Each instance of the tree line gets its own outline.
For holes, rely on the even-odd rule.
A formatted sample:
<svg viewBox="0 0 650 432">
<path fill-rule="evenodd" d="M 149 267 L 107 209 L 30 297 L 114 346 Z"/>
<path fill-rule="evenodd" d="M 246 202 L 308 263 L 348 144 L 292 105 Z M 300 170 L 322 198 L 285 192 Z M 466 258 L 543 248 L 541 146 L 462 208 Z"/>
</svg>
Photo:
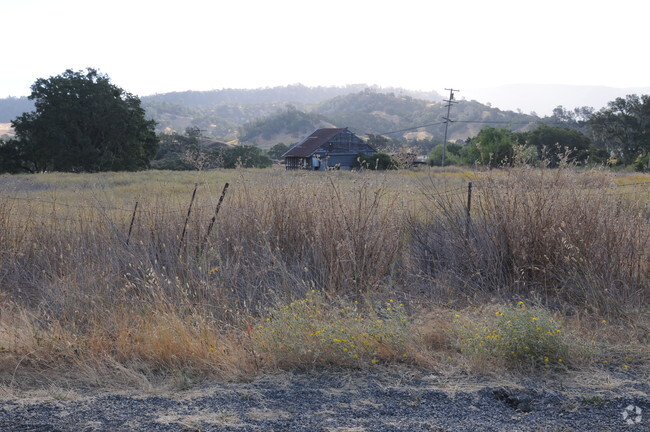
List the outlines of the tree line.
<svg viewBox="0 0 650 432">
<path fill-rule="evenodd" d="M 569 128 L 540 124 L 530 132 L 514 132 L 508 129 L 500 129 L 492 127 L 483 128 L 476 137 L 469 139 L 465 142 L 449 143 L 445 147 L 441 144 L 436 145 L 429 154 L 429 164 L 434 165 L 442 165 L 443 150 L 445 154 L 445 161 L 446 165 L 477 164 L 490 167 L 505 166 L 520 162 L 534 165 L 542 163 L 551 167 L 557 166 L 561 158 L 573 163 L 583 164 L 587 163 L 600 164 L 608 163 L 609 152 L 592 145 L 588 137 L 580 132 Z"/>
<path fill-rule="evenodd" d="M 562 158 L 577 164 L 604 164 L 632 166 L 639 171 L 650 170 L 650 95 L 629 95 L 624 98 L 618 98 L 599 111 L 584 107 L 569 111 L 560 106 L 555 109 L 552 117 L 538 124 L 536 128 L 527 132 L 517 132 L 507 129 L 499 129 L 492 127 L 483 128 L 475 137 L 469 138 L 464 142 L 443 146 L 442 142 L 435 146 L 429 154 L 429 160 L 432 165 L 442 164 L 442 152 L 446 151 L 446 164 L 469 164 L 478 163 L 488 166 L 508 165 L 517 161 L 533 164 L 544 163 L 552 167 L 557 165 Z"/>
<path fill-rule="evenodd" d="M 441 166 L 444 152 L 446 165 L 472 165 L 477 163 L 488 167 L 505 166 L 520 162 L 536 165 L 556 166 L 561 159 L 577 164 L 632 166 L 637 171 L 650 171 L 650 95 L 628 95 L 624 98 L 617 98 L 599 111 L 589 107 L 576 108 L 570 111 L 561 106 L 555 108 L 552 116 L 537 120 L 535 128 L 527 131 L 509 129 L 507 121 L 501 127 L 483 126 L 475 136 L 447 143 L 436 137 L 410 140 L 402 138 L 392 139 L 383 135 L 368 134 L 369 144 L 387 153 L 399 153 L 401 148 L 417 154 L 427 153 L 429 165 Z"/>
<path fill-rule="evenodd" d="M 184 134 L 172 133 L 159 134 L 160 143 L 157 151 L 151 163 L 151 168 L 155 169 L 176 170 L 198 170 L 220 168 L 235 168 L 239 167 L 250 168 L 254 167 L 265 168 L 272 165 L 273 161 L 264 151 L 257 147 L 244 145 L 232 146 L 203 137 L 200 130 L 196 127 L 187 127 Z"/>
<path fill-rule="evenodd" d="M 155 134 L 155 121 L 146 118 L 140 99 L 111 83 L 109 77 L 91 68 L 84 71 L 66 70 L 62 75 L 38 79 L 31 87 L 32 92 L 28 99 L 34 103 L 34 111 L 24 113 L 12 121 L 16 137 L 0 142 L 0 171 L 10 173 L 56 171 L 83 172 L 138 170 L 151 168 L 168 169 L 193 169 L 244 166 L 266 167 L 272 163 L 271 158 L 278 158 L 290 147 L 281 142 L 266 153 L 255 146 L 229 146 L 203 137 L 199 127 L 188 127 L 184 134 L 172 133 Z M 533 130 L 526 131 L 484 127 L 473 137 L 454 143 L 444 143 L 435 138 L 420 140 L 392 139 L 382 135 L 367 134 L 369 143 L 385 153 L 394 153 L 405 147 L 414 148 L 417 153 L 428 152 L 431 165 L 441 165 L 444 151 L 446 164 L 482 164 L 488 166 L 508 165 L 517 161 L 554 166 L 563 158 L 579 164 L 595 164 L 610 163 L 632 165 L 637 169 L 647 169 L 650 150 L 650 95 L 629 95 L 624 98 L 618 98 L 599 111 L 585 107 L 571 111 L 559 107 Z M 312 123 L 324 120 L 320 114 L 306 114 L 291 107 L 285 111 L 270 117 L 270 123 L 283 129 L 299 128 L 308 130 Z M 385 111 L 387 115 L 403 118 L 413 105 L 421 106 L 421 101 L 406 97 L 399 97 L 400 103 Z M 364 91 L 359 100 L 380 110 L 383 98 L 370 91 Z M 239 131 L 251 136 L 265 133 L 266 123 L 258 121 Z M 329 102 L 334 105 L 348 102 L 353 99 L 342 97 Z"/>
</svg>

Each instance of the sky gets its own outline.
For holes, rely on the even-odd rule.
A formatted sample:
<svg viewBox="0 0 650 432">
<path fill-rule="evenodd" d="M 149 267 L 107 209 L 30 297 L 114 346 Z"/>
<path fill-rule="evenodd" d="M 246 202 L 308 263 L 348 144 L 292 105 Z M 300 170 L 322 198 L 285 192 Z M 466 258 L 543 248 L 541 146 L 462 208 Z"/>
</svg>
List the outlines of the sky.
<svg viewBox="0 0 650 432">
<path fill-rule="evenodd" d="M 95 68 L 108 75 L 114 84 L 139 96 L 172 91 L 270 87 L 301 83 L 309 86 L 363 84 L 445 92 L 444 88 L 460 89 L 459 96 L 472 100 L 479 91 L 514 84 L 553 84 L 603 86 L 619 88 L 650 87 L 650 58 L 647 54 L 647 20 L 650 15 L 650 2 L 635 0 L 602 1 L 564 0 L 529 1 L 525 0 L 421 0 L 338 0 L 320 1 L 298 0 L 185 0 L 181 1 L 119 0 L 92 2 L 85 0 L 0 0 L 0 39 L 5 50 L 0 58 L 0 97 L 28 95 L 34 80 L 57 75 L 69 69 Z"/>
</svg>

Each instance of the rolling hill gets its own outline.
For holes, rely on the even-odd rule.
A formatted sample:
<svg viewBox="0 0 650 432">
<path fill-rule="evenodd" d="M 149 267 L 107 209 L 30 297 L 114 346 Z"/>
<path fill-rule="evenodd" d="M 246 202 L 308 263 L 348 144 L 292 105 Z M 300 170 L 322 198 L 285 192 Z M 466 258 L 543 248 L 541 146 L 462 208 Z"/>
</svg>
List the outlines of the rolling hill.
<svg viewBox="0 0 650 432">
<path fill-rule="evenodd" d="M 340 96 L 324 102 L 307 112 L 292 107 L 244 124 L 240 129 L 240 138 L 249 144 L 265 148 L 280 142 L 287 144 L 294 143 L 317 127 L 348 127 L 359 136 L 370 134 L 381 134 L 395 140 L 442 140 L 444 136 L 443 118 L 447 113 L 446 103 L 426 101 L 392 93 L 380 93 L 367 89 L 361 92 Z M 542 119 L 534 116 L 501 110 L 487 106 L 475 101 L 461 101 L 453 106 L 451 117 L 454 121 L 449 128 L 448 140 L 464 139 L 474 136 L 485 126 L 505 127 L 517 131 L 529 130 Z M 417 128 L 422 125 L 431 125 L 425 127 Z"/>
<path fill-rule="evenodd" d="M 250 90 L 234 89 L 177 92 L 141 97 L 142 105 L 149 117 L 157 121 L 157 132 L 182 132 L 189 127 L 199 128 L 205 137 L 225 141 L 237 141 L 266 149 L 278 143 L 293 144 L 318 127 L 348 127 L 358 135 L 381 134 L 398 141 L 419 139 L 439 142 L 443 137 L 446 108 L 441 96 L 435 92 L 421 92 L 356 84 L 343 87 L 309 87 L 297 85 Z M 452 108 L 448 138 L 452 140 L 463 139 L 474 136 L 485 126 L 505 127 L 518 131 L 528 130 L 543 119 L 536 115 L 504 110 L 473 100 L 460 99 Z M 7 123 L 22 113 L 33 109 L 33 103 L 24 97 L 0 99 L 0 123 Z M 500 93 L 536 94 L 533 90 L 515 86 L 504 90 Z M 594 96 L 598 89 L 582 88 L 571 93 Z M 609 90 L 605 93 L 610 100 L 622 95 Z"/>
</svg>

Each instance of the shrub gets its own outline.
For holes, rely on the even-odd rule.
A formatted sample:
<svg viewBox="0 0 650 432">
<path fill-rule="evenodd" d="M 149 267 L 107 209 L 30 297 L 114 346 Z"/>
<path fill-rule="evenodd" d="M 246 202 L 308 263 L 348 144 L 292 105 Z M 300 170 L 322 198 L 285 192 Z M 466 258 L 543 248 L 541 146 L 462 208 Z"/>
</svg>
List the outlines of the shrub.
<svg viewBox="0 0 650 432">
<path fill-rule="evenodd" d="M 548 311 L 541 307 L 527 307 L 522 301 L 515 307 L 509 306 L 498 309 L 490 317 L 483 317 L 477 321 L 464 319 L 460 314 L 456 314 L 457 331 L 462 352 L 478 363 L 498 363 L 510 368 L 564 367 L 574 361 L 571 351 L 571 338 L 561 324 L 554 320 Z"/>
<path fill-rule="evenodd" d="M 451 143 L 446 146 L 445 153 L 445 165 L 462 165 L 460 154 L 462 147 L 456 144 Z M 439 144 L 434 147 L 428 155 L 429 165 L 434 166 L 441 166 L 442 164 L 443 144 Z"/>
<path fill-rule="evenodd" d="M 650 170 L 650 155 L 646 155 L 641 157 L 640 157 L 634 162 L 633 166 L 635 171 L 641 172 L 648 171 Z"/>
<path fill-rule="evenodd" d="M 359 154 L 357 160 L 359 167 L 374 170 L 390 170 L 397 169 L 397 163 L 388 154 L 380 152 L 372 155 L 368 155 L 361 153 Z"/>
<path fill-rule="evenodd" d="M 254 146 L 242 145 L 243 146 L 238 146 L 216 149 L 210 153 L 210 158 L 216 162 L 217 166 L 220 166 L 224 168 L 235 168 L 239 167 L 248 168 L 265 168 L 271 166 L 273 163 L 271 159 L 259 148 Z"/>
<path fill-rule="evenodd" d="M 366 306 L 366 311 L 359 302 L 341 299 L 329 301 L 323 294 L 312 290 L 304 299 L 294 301 L 288 304 L 280 304 L 269 310 L 269 315 L 264 322 L 257 327 L 254 334 L 256 349 L 267 362 L 282 367 L 302 367 L 312 365 L 330 365 L 357 366 L 374 364 L 381 360 L 393 360 L 405 357 L 406 343 L 408 327 L 403 305 L 391 300 L 374 308 Z"/>
<path fill-rule="evenodd" d="M 159 160 L 152 161 L 151 166 L 152 169 L 163 170 L 181 171 L 190 170 L 195 170 L 198 168 L 187 160 L 179 156 L 169 156 Z"/>
</svg>

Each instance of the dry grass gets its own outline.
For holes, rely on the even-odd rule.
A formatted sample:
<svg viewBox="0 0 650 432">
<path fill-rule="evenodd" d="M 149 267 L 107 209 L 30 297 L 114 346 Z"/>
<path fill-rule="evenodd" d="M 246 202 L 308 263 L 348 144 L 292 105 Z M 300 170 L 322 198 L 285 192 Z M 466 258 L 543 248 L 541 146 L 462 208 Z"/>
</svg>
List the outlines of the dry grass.
<svg viewBox="0 0 650 432">
<path fill-rule="evenodd" d="M 409 217 L 413 270 L 451 286 L 451 292 L 442 292 L 453 299 L 458 299 L 457 291 L 461 289 L 471 298 L 506 297 L 535 297 L 551 307 L 585 308 L 604 317 L 622 318 L 647 308 L 650 274 L 650 228 L 647 201 L 618 190 L 607 172 L 593 171 L 577 174 L 571 169 L 541 170 L 522 167 L 497 175 L 489 173 L 478 176 L 473 185 L 474 197 L 471 217 L 467 216 L 465 205 L 458 196 L 434 192 L 427 195 L 429 203 L 424 214 Z M 648 182 L 638 190 L 648 189 Z"/>
<path fill-rule="evenodd" d="M 407 361 L 428 367 L 456 367 L 472 360 L 460 354 L 453 323 L 455 311 L 492 301 L 505 305 L 531 298 L 560 318 L 577 338 L 602 340 L 614 361 L 648 342 L 649 259 L 650 225 L 647 208 L 649 177 L 635 177 L 633 183 L 600 171 L 540 170 L 521 168 L 506 171 L 476 172 L 446 171 L 373 173 L 290 173 L 277 170 L 75 175 L 0 176 L 0 375 L 7 385 L 66 376 L 88 383 L 119 382 L 141 385 L 169 376 L 182 385 L 209 376 L 232 380 L 269 367 L 301 367 L 301 363 L 372 367 L 373 361 Z M 336 337 L 314 342 L 322 357 L 280 349 L 290 339 L 298 351 L 310 337 L 297 331 L 290 315 L 279 314 L 314 289 L 326 296 L 317 323 L 342 327 L 370 344 L 361 351 L 353 351 Z M 353 318 L 376 319 L 390 299 L 404 305 L 399 344 L 387 343 L 386 335 L 374 335 Z M 232 183 L 211 234 L 207 229 L 225 181 Z M 474 184 L 472 219 L 466 219 L 466 180 Z M 587 334 L 594 321 L 608 323 L 600 335 Z M 195 181 L 200 184 L 188 219 L 188 208 Z M 355 307 L 355 316 L 347 315 L 342 304 Z M 265 319 L 272 316 L 279 327 L 270 329 Z M 307 313 L 302 331 L 314 324 Z M 129 230 L 136 200 L 138 205 L 130 235 Z M 282 340 L 270 336 L 272 329 L 283 334 Z M 648 355 L 641 347 L 635 358 Z"/>
</svg>

